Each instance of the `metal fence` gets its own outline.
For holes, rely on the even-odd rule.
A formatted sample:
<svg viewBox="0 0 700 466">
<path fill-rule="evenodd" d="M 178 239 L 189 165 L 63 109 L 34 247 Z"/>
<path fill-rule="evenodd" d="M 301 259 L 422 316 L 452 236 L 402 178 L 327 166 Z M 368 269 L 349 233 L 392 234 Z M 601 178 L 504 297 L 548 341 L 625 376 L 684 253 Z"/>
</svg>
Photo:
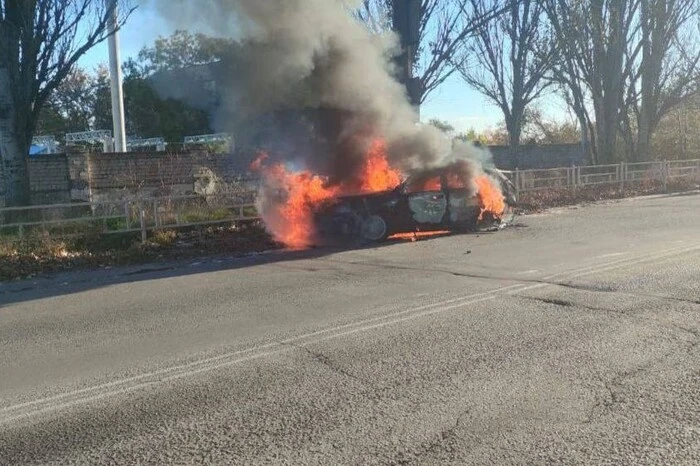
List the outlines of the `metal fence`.
<svg viewBox="0 0 700 466">
<path fill-rule="evenodd" d="M 252 191 L 238 191 L 207 196 L 198 195 L 127 199 L 126 200 L 82 203 L 39 205 L 26 207 L 0 208 L 0 236 L 24 237 L 35 232 L 58 236 L 82 235 L 91 230 L 103 234 L 126 233 L 140 233 L 144 241 L 149 231 L 168 228 L 176 228 L 258 220 L 255 204 L 256 193 Z M 568 189 L 574 191 L 584 187 L 608 185 L 617 187 L 622 191 L 633 184 L 652 181 L 666 188 L 669 182 L 676 179 L 687 179 L 700 181 L 700 159 L 694 160 L 651 162 L 529 170 L 518 170 L 505 172 L 513 182 L 518 194 L 530 191 Z"/>
<path fill-rule="evenodd" d="M 609 185 L 618 186 L 621 191 L 634 183 L 654 181 L 659 183 L 666 189 L 669 182 L 678 179 L 691 179 L 700 180 L 700 159 L 690 160 L 647 162 L 589 166 L 556 168 L 552 169 L 518 170 L 506 172 L 516 188 L 516 193 L 541 190 L 566 189 L 574 191 L 579 188 L 603 185 Z"/>
<path fill-rule="evenodd" d="M 0 208 L 0 235 L 24 237 L 33 233 L 39 232 L 53 236 L 68 237 L 74 235 L 83 235 L 91 230 L 101 234 L 130 233 L 140 233 L 144 241 L 149 231 L 170 228 L 180 228 L 190 226 L 203 226 L 253 220 L 258 219 L 253 192 L 243 192 L 233 196 L 203 196 L 195 195 L 129 199 L 125 200 L 83 203 L 39 205 L 26 207 Z"/>
</svg>

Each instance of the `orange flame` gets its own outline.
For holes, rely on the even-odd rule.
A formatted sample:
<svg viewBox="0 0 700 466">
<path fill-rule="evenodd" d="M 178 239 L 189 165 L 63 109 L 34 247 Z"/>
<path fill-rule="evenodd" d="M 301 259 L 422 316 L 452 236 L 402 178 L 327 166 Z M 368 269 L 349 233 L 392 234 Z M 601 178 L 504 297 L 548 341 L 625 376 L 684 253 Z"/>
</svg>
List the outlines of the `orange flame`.
<svg viewBox="0 0 700 466">
<path fill-rule="evenodd" d="M 401 180 L 400 172 L 391 168 L 387 159 L 386 144 L 382 139 L 376 139 L 371 145 L 368 152 L 361 182 L 361 188 L 362 192 L 375 192 L 389 190 L 394 188 L 400 184 Z"/>
<path fill-rule="evenodd" d="M 313 245 L 315 232 L 313 215 L 315 207 L 325 200 L 337 196 L 382 191 L 392 189 L 399 185 L 401 181 L 400 172 L 390 167 L 386 152 L 386 144 L 381 140 L 375 140 L 368 150 L 360 179 L 354 182 L 330 187 L 325 179 L 308 171 L 291 172 L 282 164 L 265 166 L 266 154 L 261 154 L 251 165 L 251 170 L 262 171 L 264 177 L 266 197 L 275 196 L 262 206 L 262 215 L 269 230 L 275 239 L 291 248 L 298 249 L 305 248 Z"/>
<path fill-rule="evenodd" d="M 478 193 L 477 193 L 481 207 L 481 212 L 479 217 L 479 221 L 483 220 L 484 215 L 488 212 L 492 214 L 497 218 L 501 217 L 505 210 L 505 199 L 500 189 L 490 177 L 485 175 L 481 175 L 475 178 L 478 189 Z"/>
<path fill-rule="evenodd" d="M 451 232 L 448 230 L 440 230 L 436 231 L 421 231 L 402 233 L 397 233 L 392 235 L 387 239 L 402 240 L 407 240 L 413 242 L 418 241 L 419 239 L 438 236 L 442 236 L 449 235 Z"/>
<path fill-rule="evenodd" d="M 316 232 L 314 218 L 315 209 L 324 201 L 338 196 L 391 190 L 401 183 L 401 173 L 389 165 L 385 141 L 377 139 L 371 144 L 367 152 L 363 166 L 358 179 L 338 185 L 329 185 L 327 179 L 309 171 L 292 172 L 282 164 L 266 165 L 267 155 L 262 153 L 251 165 L 251 169 L 262 172 L 264 180 L 263 194 L 260 198 L 260 211 L 268 230 L 276 240 L 291 248 L 300 249 L 314 245 Z M 478 189 L 477 195 L 481 206 L 479 221 L 483 221 L 487 212 L 497 218 L 505 212 L 505 200 L 496 182 L 486 175 L 480 175 L 474 179 Z M 462 189 L 470 184 L 471 174 L 463 173 L 448 173 L 448 186 L 453 189 Z M 398 233 L 391 238 L 415 240 L 419 237 L 439 235 L 447 232 Z M 426 180 L 423 190 L 440 190 L 440 177 L 431 177 Z M 437 181 L 435 186 L 432 178 Z"/>
<path fill-rule="evenodd" d="M 267 225 L 276 240 L 293 249 L 301 249 L 313 245 L 314 226 L 313 221 L 313 207 L 322 201 L 338 195 L 339 189 L 325 186 L 325 182 L 322 178 L 307 171 L 295 173 L 288 170 L 280 163 L 264 169 L 265 181 L 268 186 L 267 193 L 283 197 L 285 199 L 275 199 L 268 205 L 263 207 L 263 212 Z"/>
</svg>

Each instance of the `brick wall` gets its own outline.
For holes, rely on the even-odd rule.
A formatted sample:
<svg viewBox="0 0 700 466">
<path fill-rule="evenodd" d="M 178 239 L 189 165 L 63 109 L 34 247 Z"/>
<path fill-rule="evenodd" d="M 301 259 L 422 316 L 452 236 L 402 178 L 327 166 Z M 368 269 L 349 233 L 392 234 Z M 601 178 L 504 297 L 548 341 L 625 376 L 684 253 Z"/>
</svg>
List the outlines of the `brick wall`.
<svg viewBox="0 0 700 466">
<path fill-rule="evenodd" d="M 6 207 L 5 206 L 5 183 L 3 169 L 2 163 L 0 163 L 0 208 Z M 0 218 L 1 222 L 2 218 Z"/>
<path fill-rule="evenodd" d="M 71 182 L 68 169 L 67 157 L 63 154 L 55 154 L 53 155 L 45 155 L 29 158 L 28 163 L 32 201 L 33 204 L 66 203 L 70 201 L 70 190 Z"/>
</svg>

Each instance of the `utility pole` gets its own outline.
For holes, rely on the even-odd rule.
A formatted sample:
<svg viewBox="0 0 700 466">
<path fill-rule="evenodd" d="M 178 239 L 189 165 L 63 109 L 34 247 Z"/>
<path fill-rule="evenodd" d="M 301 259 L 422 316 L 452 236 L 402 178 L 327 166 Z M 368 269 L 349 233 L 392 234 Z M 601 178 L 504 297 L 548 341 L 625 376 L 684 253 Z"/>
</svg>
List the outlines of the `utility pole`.
<svg viewBox="0 0 700 466">
<path fill-rule="evenodd" d="M 109 26 L 111 34 L 108 39 L 110 70 L 111 98 L 113 125 L 114 152 L 119 153 L 126 152 L 126 139 L 123 97 L 122 76 L 121 63 L 119 47 L 119 37 L 117 29 L 118 24 L 117 5 L 117 0 L 105 0 L 107 8 L 110 13 Z"/>
<path fill-rule="evenodd" d="M 401 53 L 397 59 L 397 63 L 399 71 L 399 80 L 405 87 L 411 103 L 418 112 L 422 96 L 422 84 L 421 79 L 413 76 L 414 63 L 419 45 L 420 16 L 421 0 L 392 0 L 392 28 L 398 35 L 400 39 Z"/>
</svg>

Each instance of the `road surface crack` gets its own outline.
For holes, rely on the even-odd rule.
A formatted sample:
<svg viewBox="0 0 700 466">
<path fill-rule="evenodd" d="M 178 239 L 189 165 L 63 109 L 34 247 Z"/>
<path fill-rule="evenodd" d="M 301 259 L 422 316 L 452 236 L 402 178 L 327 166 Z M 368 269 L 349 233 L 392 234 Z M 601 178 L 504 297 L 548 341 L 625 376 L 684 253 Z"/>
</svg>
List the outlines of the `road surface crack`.
<svg viewBox="0 0 700 466">
<path fill-rule="evenodd" d="M 551 304 L 562 307 L 573 308 L 579 308 L 592 311 L 601 312 L 620 314 L 626 314 L 626 311 L 603 307 L 599 307 L 587 305 L 567 300 L 557 298 L 541 297 L 530 296 L 518 294 L 512 295 L 518 297 L 525 299 Z"/>
<path fill-rule="evenodd" d="M 454 437 L 456 431 L 460 426 L 463 419 L 469 412 L 468 410 L 462 412 L 456 417 L 455 421 L 451 423 L 437 433 L 431 440 L 420 445 L 418 450 L 409 454 L 400 451 L 390 464 L 401 465 L 408 465 L 420 458 L 428 454 L 437 453 L 444 444 Z"/>
<path fill-rule="evenodd" d="M 334 372 L 359 382 L 364 385 L 368 385 L 367 382 L 341 367 L 327 356 L 320 352 L 313 350 L 307 346 L 290 343 L 285 343 L 283 344 L 305 352 L 313 358 L 313 360 L 325 366 Z"/>
<path fill-rule="evenodd" d="M 612 410 L 614 406 L 626 402 L 621 393 L 627 381 L 649 371 L 656 366 L 662 363 L 678 352 L 674 350 L 671 350 L 657 358 L 651 360 L 633 369 L 620 372 L 611 379 L 607 381 L 599 377 L 605 393 L 602 397 L 596 396 L 597 400 L 592 405 L 586 422 L 590 423 Z M 695 337 L 693 341 L 688 344 L 687 348 L 688 352 L 700 345 L 700 331 L 673 323 L 667 323 L 671 327 L 689 333 Z"/>
<path fill-rule="evenodd" d="M 599 285 L 595 284 L 576 284 L 568 282 L 552 282 L 542 281 L 541 283 L 578 290 L 602 293 L 613 293 L 627 296 L 665 300 L 686 303 L 696 305 L 700 305 L 700 299 L 690 299 L 665 295 L 659 295 L 651 293 L 627 292 L 621 291 L 610 286 Z"/>
</svg>

